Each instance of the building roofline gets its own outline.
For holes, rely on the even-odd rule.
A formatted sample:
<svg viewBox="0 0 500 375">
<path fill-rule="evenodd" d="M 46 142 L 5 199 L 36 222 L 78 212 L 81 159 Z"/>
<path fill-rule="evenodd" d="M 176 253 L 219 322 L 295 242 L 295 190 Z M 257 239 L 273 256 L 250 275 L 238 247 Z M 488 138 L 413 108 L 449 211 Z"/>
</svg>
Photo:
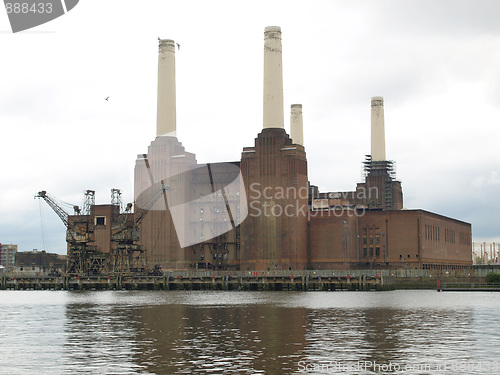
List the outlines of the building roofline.
<svg viewBox="0 0 500 375">
<path fill-rule="evenodd" d="M 405 212 L 419 212 L 419 213 L 446 219 L 449 220 L 455 221 L 455 222 L 463 224 L 472 226 L 472 224 L 467 222 L 450 217 L 432 212 L 422 209 L 413 209 L 391 210 L 376 210 L 378 209 L 373 210 L 365 209 L 366 212 L 388 212 L 392 213 Z"/>
</svg>

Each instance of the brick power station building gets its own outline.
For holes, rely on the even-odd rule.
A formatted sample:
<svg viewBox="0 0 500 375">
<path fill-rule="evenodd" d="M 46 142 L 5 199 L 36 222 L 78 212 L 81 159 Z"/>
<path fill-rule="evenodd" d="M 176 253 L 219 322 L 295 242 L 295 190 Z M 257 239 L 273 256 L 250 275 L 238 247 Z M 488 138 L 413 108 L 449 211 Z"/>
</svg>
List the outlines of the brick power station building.
<svg viewBox="0 0 500 375">
<path fill-rule="evenodd" d="M 371 153 L 364 161 L 365 180 L 350 192 L 319 192 L 317 187 L 308 183 L 306 150 L 302 133 L 302 106 L 297 104 L 291 106 L 291 132 L 287 133 L 284 126 L 281 37 L 280 27 L 266 27 L 264 47 L 264 106 L 263 127 L 251 146 L 243 148 L 240 160 L 226 163 L 197 164 L 195 154 L 186 151 L 176 136 L 175 46 L 173 40 L 159 40 L 157 134 L 146 153 L 138 156 L 135 168 L 135 208 L 147 205 L 160 190 L 164 195 L 155 202 L 141 224 L 141 243 L 147 251 L 147 260 L 150 265 L 159 264 L 165 269 L 230 269 L 253 270 L 281 269 L 400 268 L 459 268 L 471 265 L 471 224 L 422 210 L 404 210 L 401 184 L 396 178 L 391 161 L 386 160 L 383 98 L 372 97 L 371 138 Z"/>
</svg>

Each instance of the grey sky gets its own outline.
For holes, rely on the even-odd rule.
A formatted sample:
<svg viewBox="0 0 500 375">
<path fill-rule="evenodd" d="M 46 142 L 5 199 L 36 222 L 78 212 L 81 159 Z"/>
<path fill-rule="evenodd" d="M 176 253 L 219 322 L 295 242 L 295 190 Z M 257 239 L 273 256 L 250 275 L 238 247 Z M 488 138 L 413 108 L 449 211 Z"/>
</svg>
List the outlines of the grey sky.
<svg viewBox="0 0 500 375">
<path fill-rule="evenodd" d="M 370 97 L 384 96 L 387 158 L 396 161 L 398 178 L 403 182 L 405 208 L 421 208 L 472 223 L 474 240 L 500 240 L 500 126 L 500 4 L 496 1 L 256 1 L 251 3 L 212 1 L 145 2 L 88 0 L 80 3 L 68 14 L 30 31 L 11 35 L 6 13 L 0 13 L 0 122 L 1 126 L 0 243 L 18 243 L 20 251 L 47 247 L 42 243 L 40 209 L 44 215 L 52 252 L 65 252 L 64 227 L 48 206 L 32 199 L 36 192 L 43 189 L 62 200 L 81 205 L 85 189 L 96 190 L 97 203 L 110 203 L 110 188 L 121 188 L 126 202 L 133 200 L 133 171 L 136 155 L 145 152 L 155 135 L 158 37 L 173 39 L 182 46 L 176 53 L 177 109 L 178 137 L 188 151 L 195 153 L 199 162 L 239 160 L 243 146 L 251 146 L 262 125 L 263 27 L 276 24 L 282 28 L 285 119 L 289 118 L 290 103 L 302 103 L 310 181 L 324 191 L 352 190 L 361 179 L 361 162 L 370 151 Z"/>
</svg>

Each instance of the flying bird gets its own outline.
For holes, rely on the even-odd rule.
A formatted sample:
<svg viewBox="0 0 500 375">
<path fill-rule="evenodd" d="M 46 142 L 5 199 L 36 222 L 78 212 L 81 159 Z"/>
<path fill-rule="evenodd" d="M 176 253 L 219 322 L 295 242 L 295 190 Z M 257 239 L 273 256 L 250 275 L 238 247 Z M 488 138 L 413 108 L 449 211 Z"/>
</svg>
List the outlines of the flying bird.
<svg viewBox="0 0 500 375">
<path fill-rule="evenodd" d="M 178 48 L 179 51 L 180 49 L 180 45 L 181 44 L 177 43 L 176 44 Z"/>
<path fill-rule="evenodd" d="M 109 97 L 109 96 L 104 99 L 107 101 L 108 101 Z"/>
</svg>

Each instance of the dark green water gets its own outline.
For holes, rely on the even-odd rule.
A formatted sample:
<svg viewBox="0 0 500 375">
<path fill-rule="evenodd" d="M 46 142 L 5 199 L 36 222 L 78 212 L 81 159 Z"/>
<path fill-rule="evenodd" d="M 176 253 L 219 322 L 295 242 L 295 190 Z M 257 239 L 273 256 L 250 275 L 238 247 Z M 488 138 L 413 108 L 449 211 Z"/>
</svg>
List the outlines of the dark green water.
<svg viewBox="0 0 500 375">
<path fill-rule="evenodd" d="M 0 291 L 0 374 L 10 374 L 277 374 L 495 374 L 500 373 L 500 293 L 405 291 L 385 292 L 244 292 L 180 291 L 136 292 Z"/>
</svg>

